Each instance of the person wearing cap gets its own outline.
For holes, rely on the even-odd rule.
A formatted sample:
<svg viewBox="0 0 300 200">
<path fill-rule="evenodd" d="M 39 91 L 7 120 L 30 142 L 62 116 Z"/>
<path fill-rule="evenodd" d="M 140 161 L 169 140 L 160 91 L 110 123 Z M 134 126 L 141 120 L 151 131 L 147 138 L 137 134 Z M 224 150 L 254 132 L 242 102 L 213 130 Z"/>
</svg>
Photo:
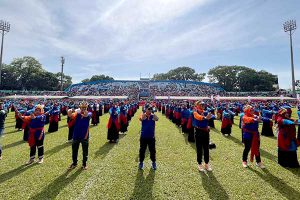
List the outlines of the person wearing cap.
<svg viewBox="0 0 300 200">
<path fill-rule="evenodd" d="M 6 113 L 3 107 L 3 103 L 1 101 L 0 104 L 0 160 L 2 160 L 2 148 L 1 144 L 2 136 L 4 134 L 4 130 L 5 126 L 4 128 L 5 123 Z"/>
<path fill-rule="evenodd" d="M 139 120 L 141 121 L 141 134 L 140 139 L 139 160 L 139 169 L 143 169 L 144 168 L 144 164 L 143 164 L 145 157 L 145 153 L 148 146 L 150 153 L 150 158 L 152 162 L 152 169 L 155 170 L 157 169 L 156 163 L 156 159 L 155 134 L 155 122 L 158 121 L 158 117 L 153 113 L 153 109 L 151 105 L 146 105 L 145 110 L 142 114 Z"/>
<path fill-rule="evenodd" d="M 290 115 L 285 108 L 281 108 L 278 113 L 277 121 L 278 127 L 278 162 L 281 166 L 286 167 L 293 168 L 297 168 L 299 167 L 299 163 L 297 157 L 297 148 L 300 144 L 300 142 L 296 137 L 296 129 L 295 125 L 299 124 L 299 120 L 294 120 L 290 118 Z"/>
<path fill-rule="evenodd" d="M 195 129 L 195 138 L 196 144 L 197 156 L 198 170 L 204 173 L 205 169 L 208 171 L 212 171 L 212 169 L 209 163 L 209 140 L 210 142 L 208 120 L 215 117 L 209 112 L 204 112 L 204 102 L 200 102 L 198 100 L 195 104 L 195 107 L 192 116 L 192 124 Z M 202 162 L 202 157 L 204 153 L 204 156 L 205 168 L 203 167 Z"/>
<path fill-rule="evenodd" d="M 91 112 L 88 112 L 88 106 L 87 102 L 82 101 L 80 105 L 78 110 L 77 108 L 73 114 L 72 109 L 68 109 L 68 116 L 73 120 L 75 120 L 74 125 L 73 137 L 72 144 L 72 158 L 73 162 L 72 163 L 69 167 L 69 169 L 74 169 L 77 165 L 78 159 L 77 161 L 78 156 L 78 152 L 80 144 L 82 145 L 82 153 L 83 155 L 82 168 L 86 170 L 87 168 L 88 153 L 89 141 L 89 125 L 92 114 Z"/>
<path fill-rule="evenodd" d="M 18 117 L 24 121 L 25 123 L 29 124 L 29 134 L 28 141 L 30 148 L 30 158 L 28 162 L 26 164 L 28 165 L 33 163 L 35 159 L 36 150 L 38 150 L 38 163 L 41 164 L 43 163 L 44 153 L 44 145 L 43 147 L 45 133 L 44 135 L 44 127 L 46 119 L 46 115 L 49 113 L 44 113 L 43 107 L 39 103 L 35 108 L 33 113 L 30 113 L 30 116 L 22 116 L 22 114 L 21 113 L 17 111 Z"/>
<path fill-rule="evenodd" d="M 255 156 L 256 161 L 256 165 L 261 168 L 265 168 L 261 161 L 260 152 L 260 135 L 258 131 L 259 126 L 259 122 L 263 122 L 260 116 L 254 115 L 255 110 L 254 109 L 251 105 L 246 105 L 244 109 L 244 114 L 242 118 L 242 127 L 243 137 L 244 149 L 242 157 L 242 165 L 244 168 L 248 167 L 247 160 L 248 155 L 251 149 L 250 161 L 253 162 L 254 156 Z"/>
</svg>

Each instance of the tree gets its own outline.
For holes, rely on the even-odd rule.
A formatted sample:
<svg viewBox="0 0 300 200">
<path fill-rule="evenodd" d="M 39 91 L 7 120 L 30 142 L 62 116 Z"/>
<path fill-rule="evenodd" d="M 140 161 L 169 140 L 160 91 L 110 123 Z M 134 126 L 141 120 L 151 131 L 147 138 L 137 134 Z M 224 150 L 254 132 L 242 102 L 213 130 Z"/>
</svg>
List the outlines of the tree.
<svg viewBox="0 0 300 200">
<path fill-rule="evenodd" d="M 16 58 L 8 65 L 3 65 L 2 77 L 3 82 L 2 83 L 3 89 L 16 90 L 24 89 L 29 90 L 60 90 L 60 73 L 55 74 L 44 70 L 42 66 L 39 61 L 32 57 L 26 56 L 22 58 Z M 72 77 L 65 75 L 63 77 L 64 88 L 65 88 L 72 84 Z"/>
<path fill-rule="evenodd" d="M 71 85 L 72 83 L 72 77 L 67 75 L 63 74 L 63 89 L 65 89 Z M 57 90 L 60 90 L 61 82 L 60 84 L 61 80 L 61 72 L 56 73 L 55 75 L 58 80 L 59 81 Z"/>
<path fill-rule="evenodd" d="M 84 83 L 95 81 L 104 80 L 114 80 L 114 78 L 109 76 L 103 75 L 105 74 L 102 74 L 98 75 L 94 75 L 89 79 L 87 78 L 82 80 L 81 82 Z"/>
<path fill-rule="evenodd" d="M 84 79 L 80 82 L 85 83 L 90 82 L 90 79 L 88 78 Z"/>
<path fill-rule="evenodd" d="M 206 74 L 204 73 L 196 73 L 194 69 L 189 67 L 179 67 L 169 71 L 166 73 L 154 74 L 152 80 L 175 80 L 194 81 L 202 81 L 205 77 Z"/>
<path fill-rule="evenodd" d="M 277 81 L 277 76 L 265 71 L 257 71 L 253 69 L 243 66 L 218 66 L 209 70 L 208 75 L 209 81 L 213 83 L 217 83 L 227 91 L 270 91 L 274 90 L 273 86 Z"/>
<path fill-rule="evenodd" d="M 91 81 L 106 80 L 113 80 L 115 79 L 109 76 L 107 76 L 103 74 L 100 75 L 93 75 L 90 80 Z"/>
</svg>

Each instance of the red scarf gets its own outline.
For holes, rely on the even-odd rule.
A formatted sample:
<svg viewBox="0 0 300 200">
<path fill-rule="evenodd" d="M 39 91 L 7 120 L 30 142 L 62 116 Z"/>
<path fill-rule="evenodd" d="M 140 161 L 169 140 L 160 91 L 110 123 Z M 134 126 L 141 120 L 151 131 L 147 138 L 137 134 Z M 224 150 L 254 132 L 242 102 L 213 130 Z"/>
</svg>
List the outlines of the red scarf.
<svg viewBox="0 0 300 200">
<path fill-rule="evenodd" d="M 37 131 L 41 131 L 41 133 L 42 135 L 44 131 L 44 127 L 40 127 L 42 128 L 30 128 L 29 130 L 29 134 L 28 143 L 30 147 L 34 146 L 35 144 L 35 137 L 34 139 L 35 134 Z"/>
</svg>

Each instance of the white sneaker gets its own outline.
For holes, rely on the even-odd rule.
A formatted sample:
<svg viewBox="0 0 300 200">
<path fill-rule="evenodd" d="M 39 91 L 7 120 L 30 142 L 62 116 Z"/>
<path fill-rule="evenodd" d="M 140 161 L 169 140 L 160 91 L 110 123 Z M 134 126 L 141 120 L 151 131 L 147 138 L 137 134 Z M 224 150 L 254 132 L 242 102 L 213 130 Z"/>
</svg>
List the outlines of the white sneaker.
<svg viewBox="0 0 300 200">
<path fill-rule="evenodd" d="M 205 171 L 204 167 L 200 164 L 198 166 L 198 170 L 201 172 L 205 172 Z"/>
<path fill-rule="evenodd" d="M 43 158 L 42 158 L 40 159 L 39 159 L 37 163 L 40 164 L 44 163 L 43 162 Z"/>
<path fill-rule="evenodd" d="M 210 165 L 211 164 L 205 164 L 205 169 L 208 171 L 212 171 L 212 169 Z"/>
<path fill-rule="evenodd" d="M 247 162 L 243 161 L 242 164 L 243 167 L 245 168 L 249 167 L 248 166 Z"/>
<path fill-rule="evenodd" d="M 256 167 L 257 166 L 262 169 L 266 168 L 265 167 L 262 163 L 261 161 L 260 163 L 256 163 Z"/>
</svg>

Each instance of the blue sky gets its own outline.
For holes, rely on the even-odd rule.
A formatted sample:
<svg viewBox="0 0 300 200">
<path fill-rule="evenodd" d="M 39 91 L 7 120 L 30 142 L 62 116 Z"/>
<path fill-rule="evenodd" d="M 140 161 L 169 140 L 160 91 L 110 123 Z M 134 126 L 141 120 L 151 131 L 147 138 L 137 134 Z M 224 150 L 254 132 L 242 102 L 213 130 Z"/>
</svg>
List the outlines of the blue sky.
<svg viewBox="0 0 300 200">
<path fill-rule="evenodd" d="M 218 65 L 241 65 L 278 74 L 280 88 L 289 88 L 291 84 L 291 77 L 289 43 L 288 35 L 283 31 L 282 25 L 286 20 L 295 19 L 300 25 L 300 0 L 153 0 L 95 0 L 91 1 L 77 0 L 47 0 L 0 0 L 0 7 L 1 19 L 11 22 L 11 31 L 5 36 L 4 63 L 10 63 L 14 57 L 32 56 L 37 58 L 47 70 L 54 72 L 60 71 L 60 56 L 65 56 L 65 73 L 73 77 L 73 82 L 76 83 L 95 74 L 104 74 L 112 76 L 116 79 L 138 80 L 141 72 L 143 77 L 149 77 L 156 73 L 165 72 L 173 68 L 181 66 L 189 66 L 195 68 L 197 72 L 207 72 L 211 68 Z M 300 78 L 300 28 L 294 34 L 294 56 L 296 80 Z"/>
</svg>

